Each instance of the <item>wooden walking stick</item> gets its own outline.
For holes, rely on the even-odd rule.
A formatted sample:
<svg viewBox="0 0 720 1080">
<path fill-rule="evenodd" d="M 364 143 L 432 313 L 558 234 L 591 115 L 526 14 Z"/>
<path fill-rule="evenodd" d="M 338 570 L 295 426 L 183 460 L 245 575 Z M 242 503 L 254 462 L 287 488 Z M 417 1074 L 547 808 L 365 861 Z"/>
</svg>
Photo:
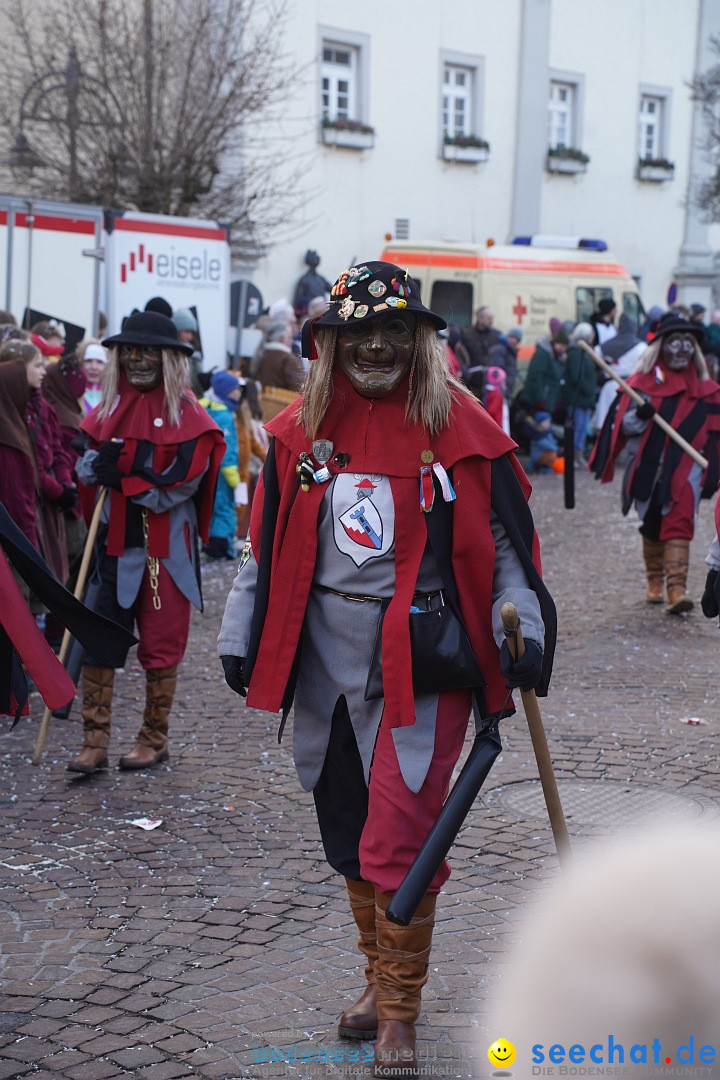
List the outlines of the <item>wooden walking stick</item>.
<svg viewBox="0 0 720 1080">
<path fill-rule="evenodd" d="M 96 501 L 87 536 L 74 592 L 74 597 L 81 600 L 84 589 L 101 515 L 107 492 L 107 488 L 99 487 Z M 39 764 L 47 736 L 52 710 L 46 706 L 42 719 L 32 761 L 33 766 Z M 58 658 L 61 664 L 65 663 L 72 635 L 66 627 L 58 654 Z"/>
<path fill-rule="evenodd" d="M 534 750 L 543 791 L 560 864 L 565 868 L 572 862 L 572 854 L 569 836 L 563 812 L 548 746 L 536 697 L 535 690 L 520 690 L 521 697 Z M 505 603 L 501 610 L 501 617 L 511 657 L 515 661 L 524 654 L 525 648 L 517 610 L 513 604 Z"/>
<path fill-rule="evenodd" d="M 636 404 L 642 405 L 646 403 L 646 399 L 613 370 L 614 369 L 584 341 L 578 341 L 579 346 L 590 355 L 596 364 L 600 368 L 621 387 L 623 391 L 631 397 Z M 672 439 L 705 471 L 708 467 L 708 460 L 702 455 L 673 428 L 667 421 L 656 412 L 651 419 Z"/>
</svg>

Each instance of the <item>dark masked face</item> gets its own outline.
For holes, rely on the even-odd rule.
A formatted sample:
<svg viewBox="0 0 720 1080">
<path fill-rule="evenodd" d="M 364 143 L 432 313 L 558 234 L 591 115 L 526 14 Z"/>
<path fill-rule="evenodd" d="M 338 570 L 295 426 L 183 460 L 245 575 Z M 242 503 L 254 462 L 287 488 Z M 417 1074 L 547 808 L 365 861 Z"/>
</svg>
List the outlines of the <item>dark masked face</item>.
<svg viewBox="0 0 720 1080">
<path fill-rule="evenodd" d="M 415 319 L 413 314 L 406 311 L 364 319 L 360 322 L 348 324 L 339 331 L 337 341 L 337 363 L 358 394 L 373 399 L 386 397 L 396 389 L 410 370 L 414 347 Z"/>
<path fill-rule="evenodd" d="M 677 371 L 686 370 L 693 358 L 695 350 L 695 339 L 692 335 L 681 332 L 669 335 L 663 343 L 662 350 L 662 358 L 669 369 Z"/>
<path fill-rule="evenodd" d="M 119 349 L 119 363 L 128 381 L 133 387 L 142 392 L 147 392 L 161 384 L 163 376 L 161 352 L 160 348 L 149 346 L 143 346 L 122 344 Z"/>
</svg>

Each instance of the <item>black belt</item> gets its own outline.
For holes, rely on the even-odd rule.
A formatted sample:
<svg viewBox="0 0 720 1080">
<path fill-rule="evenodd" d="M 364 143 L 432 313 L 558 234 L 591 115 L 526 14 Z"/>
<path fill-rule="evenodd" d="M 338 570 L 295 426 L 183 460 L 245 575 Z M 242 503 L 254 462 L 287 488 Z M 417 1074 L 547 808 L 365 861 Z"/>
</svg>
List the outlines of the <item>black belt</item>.
<svg viewBox="0 0 720 1080">
<path fill-rule="evenodd" d="M 325 592 L 340 596 L 348 600 L 359 603 L 371 602 L 386 603 L 390 601 L 391 597 L 380 597 L 371 595 L 359 594 L 352 594 L 337 590 L 325 585 L 315 584 L 313 587 Z M 439 596 L 444 604 L 443 589 L 438 589 L 430 592 L 417 592 L 413 594 L 413 600 L 420 599 L 424 599 L 429 603 L 432 598 Z"/>
</svg>

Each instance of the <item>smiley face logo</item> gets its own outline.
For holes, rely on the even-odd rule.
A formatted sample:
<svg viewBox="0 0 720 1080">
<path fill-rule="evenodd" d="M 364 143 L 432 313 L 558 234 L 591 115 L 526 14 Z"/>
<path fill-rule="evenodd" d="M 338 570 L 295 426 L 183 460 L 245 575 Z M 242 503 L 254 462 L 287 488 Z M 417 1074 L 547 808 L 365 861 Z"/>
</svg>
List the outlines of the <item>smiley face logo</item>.
<svg viewBox="0 0 720 1080">
<path fill-rule="evenodd" d="M 496 1040 L 488 1049 L 487 1053 L 490 1063 L 497 1068 L 505 1069 L 512 1065 L 516 1058 L 516 1051 L 515 1047 L 509 1040 L 500 1038 Z"/>
</svg>

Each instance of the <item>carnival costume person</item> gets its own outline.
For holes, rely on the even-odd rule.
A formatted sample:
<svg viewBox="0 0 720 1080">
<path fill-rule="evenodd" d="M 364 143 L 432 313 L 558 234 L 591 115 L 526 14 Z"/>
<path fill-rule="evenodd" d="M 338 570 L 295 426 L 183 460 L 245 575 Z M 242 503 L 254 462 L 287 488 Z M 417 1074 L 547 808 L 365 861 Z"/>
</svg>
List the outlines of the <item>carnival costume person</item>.
<svg viewBox="0 0 720 1080">
<path fill-rule="evenodd" d="M 176 328 L 169 318 L 151 311 L 129 316 L 121 333 L 103 342 L 110 349 L 100 404 L 80 423 L 87 444 L 76 470 L 81 483 L 108 487 L 93 578 L 96 591 L 93 608 L 130 629 L 136 622 L 139 634 L 138 660 L 146 672 L 147 699 L 144 717 L 135 748 L 119 760 L 121 769 L 149 768 L 168 758 L 168 724 L 177 678 L 177 670 L 187 645 L 191 604 L 202 610 L 198 537 L 207 540 L 215 484 L 224 449 L 222 434 L 189 388 L 188 356 L 193 348 L 178 341 Z M 89 773 L 107 766 L 114 670 L 86 655 L 82 671 L 84 742 L 81 754 L 67 765 L 70 771 Z M 113 666 L 124 665 L 124 655 Z"/>
<path fill-rule="evenodd" d="M 707 365 L 700 349 L 703 328 L 670 311 L 659 320 L 654 338 L 626 382 L 646 398 L 644 405 L 637 405 L 627 394 L 619 393 L 609 411 L 590 460 L 590 467 L 603 483 L 612 481 L 616 459 L 625 445 L 628 452 L 622 486 L 622 512 L 626 515 L 634 503 L 639 518 L 647 580 L 647 603 L 663 604 L 663 584 L 667 590 L 666 612 L 677 615 L 692 610 L 693 602 L 686 592 L 689 552 L 699 500 L 712 497 L 717 489 L 719 472 L 718 437 L 720 430 L 720 386 L 708 377 Z M 710 462 L 705 471 L 651 419 L 656 412 Z"/>
<path fill-rule="evenodd" d="M 541 581 L 537 540 L 526 500 L 530 488 L 512 452 L 516 446 L 448 371 L 437 332 L 446 323 L 422 305 L 416 283 L 396 265 L 369 261 L 342 273 L 333 287 L 329 310 L 313 322 L 306 355 L 313 357 L 304 395 L 267 425 L 273 438 L 253 506 L 249 539 L 226 608 L 217 648 L 230 686 L 257 708 L 287 713 L 294 698 L 294 759 L 303 788 L 313 791 L 326 858 L 344 877 L 366 964 L 366 992 L 340 1019 L 341 1036 L 376 1039 L 376 1075 L 415 1075 L 415 1024 L 427 975 L 437 893 L 451 872 L 444 862 L 407 928 L 388 921 L 385 910 L 438 815 L 463 744 L 471 708 L 471 688 L 443 689 L 441 664 L 431 665 L 438 687 L 418 692 L 413 680 L 408 612 L 436 613 L 454 597 L 482 673 L 474 685 L 477 722 L 496 722 L 507 700 L 506 681 L 546 691 L 554 645 L 554 606 Z M 500 608 L 509 599 L 520 611 L 528 645 L 526 655 L 513 668 L 502 635 Z M 366 684 L 381 659 L 380 691 Z"/>
</svg>

